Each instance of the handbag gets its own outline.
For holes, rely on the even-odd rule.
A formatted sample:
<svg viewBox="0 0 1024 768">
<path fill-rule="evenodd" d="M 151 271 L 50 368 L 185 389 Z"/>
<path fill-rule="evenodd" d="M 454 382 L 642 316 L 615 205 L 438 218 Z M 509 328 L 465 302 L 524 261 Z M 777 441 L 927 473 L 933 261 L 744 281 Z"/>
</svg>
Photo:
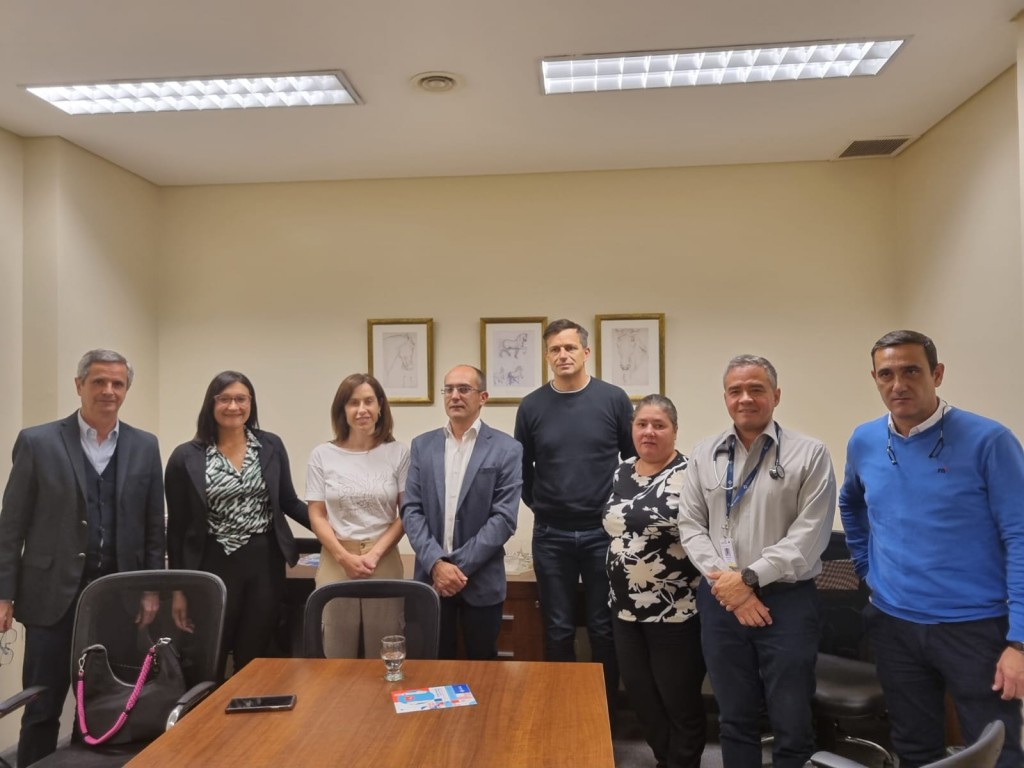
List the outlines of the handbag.
<svg viewBox="0 0 1024 768">
<path fill-rule="evenodd" d="M 97 644 L 86 647 L 79 658 L 76 691 L 77 718 L 79 729 L 86 744 L 97 745 L 106 743 L 115 744 L 152 740 L 164 732 L 168 716 L 185 691 L 185 682 L 179 657 L 169 637 L 158 640 L 148 649 L 135 683 L 124 682 L 111 670 L 105 645 Z"/>
</svg>

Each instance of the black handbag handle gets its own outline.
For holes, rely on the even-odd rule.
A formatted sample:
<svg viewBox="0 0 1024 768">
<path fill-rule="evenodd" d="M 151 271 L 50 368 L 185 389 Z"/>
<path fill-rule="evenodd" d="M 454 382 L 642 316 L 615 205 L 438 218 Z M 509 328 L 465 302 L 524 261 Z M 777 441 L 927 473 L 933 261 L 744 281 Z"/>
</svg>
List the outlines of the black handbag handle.
<svg viewBox="0 0 1024 768">
<path fill-rule="evenodd" d="M 132 691 L 129 695 L 125 706 L 115 722 L 105 734 L 99 737 L 89 735 L 86 721 L 84 683 L 86 661 L 89 654 L 99 647 L 92 646 L 84 650 L 78 662 L 78 679 L 76 687 L 77 710 L 79 725 L 85 743 L 95 746 L 105 742 L 117 734 L 127 721 L 129 712 L 134 708 L 154 662 L 159 648 L 170 645 L 172 639 L 166 637 L 158 639 L 150 648 L 143 663 L 137 680 Z"/>
</svg>

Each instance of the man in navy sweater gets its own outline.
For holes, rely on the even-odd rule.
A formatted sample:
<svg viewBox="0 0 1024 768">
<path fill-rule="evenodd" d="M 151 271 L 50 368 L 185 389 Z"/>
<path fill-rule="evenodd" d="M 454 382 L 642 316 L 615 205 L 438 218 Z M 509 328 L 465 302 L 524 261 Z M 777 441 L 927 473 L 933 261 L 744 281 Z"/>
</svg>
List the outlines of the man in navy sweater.
<svg viewBox="0 0 1024 768">
<path fill-rule="evenodd" d="M 636 455 L 631 436 L 632 404 L 623 389 L 589 376 L 584 366 L 590 353 L 587 330 L 575 322 L 563 319 L 550 322 L 543 335 L 547 360 L 553 370 L 553 380 L 525 397 L 518 408 L 514 436 L 523 446 L 523 500 L 534 512 L 533 557 L 545 629 L 545 658 L 550 661 L 574 661 L 575 613 L 577 585 L 582 579 L 586 619 L 593 660 L 603 664 L 610 707 L 619 682 L 613 642 L 606 560 L 610 540 L 602 526 L 602 514 L 610 493 L 614 472 L 620 460 Z"/>
<path fill-rule="evenodd" d="M 894 745 L 904 768 L 928 764 L 944 756 L 944 692 L 951 693 L 967 744 L 976 741 L 988 721 L 1003 720 L 1007 733 L 998 768 L 1024 766 L 1021 744 L 1022 719 L 1020 698 L 1024 695 L 1024 453 L 1015 435 L 999 423 L 950 406 L 935 395 L 945 373 L 931 338 L 913 331 L 894 331 L 882 337 L 872 348 L 873 379 L 890 414 L 857 427 L 848 443 L 845 479 L 838 502 L 856 570 L 873 591 L 865 617 L 889 711 Z"/>
</svg>

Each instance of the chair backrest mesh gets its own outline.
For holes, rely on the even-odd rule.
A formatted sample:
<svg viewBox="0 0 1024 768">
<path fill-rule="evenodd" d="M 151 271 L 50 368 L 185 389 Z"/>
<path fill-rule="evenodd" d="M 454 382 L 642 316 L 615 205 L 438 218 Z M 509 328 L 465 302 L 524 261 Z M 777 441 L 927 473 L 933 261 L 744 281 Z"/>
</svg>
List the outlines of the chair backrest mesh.
<svg viewBox="0 0 1024 768">
<path fill-rule="evenodd" d="M 215 575 L 198 571 L 166 570 L 117 573 L 97 579 L 83 590 L 77 608 L 73 639 L 71 664 L 73 676 L 77 674 L 77 662 L 83 648 L 99 643 L 106 647 L 112 671 L 133 683 L 149 648 L 160 637 L 169 637 L 180 656 L 187 686 L 206 681 L 219 682 L 218 661 L 222 642 L 226 592 L 223 582 Z M 138 622 L 141 602 L 145 593 L 156 593 L 159 601 L 159 609 L 153 621 L 145 625 Z M 172 613 L 175 592 L 183 596 L 193 631 L 187 632 L 177 628 Z"/>
<path fill-rule="evenodd" d="M 312 659 L 328 656 L 379 657 L 380 633 L 403 634 L 406 638 L 407 658 L 437 659 L 440 615 L 439 597 L 431 587 L 416 581 L 376 579 L 341 582 L 322 586 L 313 592 L 307 601 L 304 620 L 304 655 Z M 332 642 L 332 632 L 341 632 L 350 640 L 345 643 Z M 332 629 L 331 622 L 336 622 L 339 629 Z"/>
<path fill-rule="evenodd" d="M 867 660 L 871 657 L 863 624 L 862 611 L 868 601 L 868 590 L 857 575 L 842 531 L 834 531 L 831 535 L 829 544 L 822 556 L 822 571 L 815 579 L 821 604 L 822 636 L 819 645 L 820 652 L 856 659 Z"/>
</svg>

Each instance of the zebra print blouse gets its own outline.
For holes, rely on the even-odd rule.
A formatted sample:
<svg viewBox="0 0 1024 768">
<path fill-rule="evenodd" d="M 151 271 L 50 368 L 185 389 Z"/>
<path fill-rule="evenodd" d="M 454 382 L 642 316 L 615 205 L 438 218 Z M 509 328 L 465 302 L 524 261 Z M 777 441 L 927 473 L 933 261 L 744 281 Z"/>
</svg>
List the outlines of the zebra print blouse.
<svg viewBox="0 0 1024 768">
<path fill-rule="evenodd" d="M 206 488 L 209 513 L 208 520 L 210 532 L 221 545 L 226 554 L 230 554 L 246 544 L 252 535 L 264 533 L 271 527 L 272 515 L 269 497 L 259 460 L 260 443 L 251 431 L 246 430 L 247 444 L 241 470 L 236 469 L 226 457 L 213 445 L 208 446 L 206 452 Z"/>
</svg>

